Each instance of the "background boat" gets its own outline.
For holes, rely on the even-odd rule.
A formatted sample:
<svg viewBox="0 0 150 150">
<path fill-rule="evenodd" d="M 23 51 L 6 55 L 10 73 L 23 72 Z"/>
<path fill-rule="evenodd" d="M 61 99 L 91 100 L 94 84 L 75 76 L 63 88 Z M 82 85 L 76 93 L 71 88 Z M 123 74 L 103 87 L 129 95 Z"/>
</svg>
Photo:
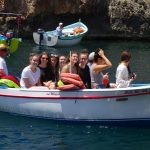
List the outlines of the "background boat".
<svg viewBox="0 0 150 150">
<path fill-rule="evenodd" d="M 23 39 L 19 38 L 20 26 L 22 18 L 21 19 L 22 14 L 12 13 L 10 13 L 0 12 L 0 16 L 7 17 L 14 17 L 16 18 L 17 26 L 17 30 L 18 31 L 14 32 L 15 29 L 11 29 L 7 28 L 7 31 L 4 35 L 4 31 L 2 35 L 2 33 L 0 33 L 0 43 L 6 44 L 8 46 L 10 54 L 11 53 L 17 52 L 16 51 L 18 48 L 19 44 L 22 40 Z"/>
<path fill-rule="evenodd" d="M 76 23 L 66 26 L 65 26 L 63 30 L 64 36 L 58 37 L 57 34 L 56 30 L 52 31 L 43 32 L 45 31 L 38 32 L 34 32 L 33 35 L 34 42 L 39 45 L 54 46 L 62 46 L 60 47 L 66 46 L 70 46 L 78 44 L 82 39 L 82 38 L 88 30 L 87 26 L 81 22 L 76 22 Z M 72 34 L 74 33 L 74 29 L 77 29 L 75 28 L 80 28 L 84 31 L 76 34 Z"/>
</svg>

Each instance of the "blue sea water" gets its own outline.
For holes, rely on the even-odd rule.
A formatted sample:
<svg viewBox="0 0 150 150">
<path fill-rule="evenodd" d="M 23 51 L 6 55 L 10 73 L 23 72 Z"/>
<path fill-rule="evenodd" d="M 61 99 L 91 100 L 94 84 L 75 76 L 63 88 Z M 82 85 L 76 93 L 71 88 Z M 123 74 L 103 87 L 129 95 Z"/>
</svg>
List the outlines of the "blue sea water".
<svg viewBox="0 0 150 150">
<path fill-rule="evenodd" d="M 150 127 L 145 128 L 143 127 L 116 127 L 96 125 L 81 124 L 67 123 L 41 119 L 37 119 L 19 116 L 14 115 L 6 113 L 0 112 L 0 150 L 65 150 L 146 150 L 150 148 Z M 13 74 L 19 77 L 23 68 L 28 64 L 28 57 L 30 52 L 37 52 L 39 53 L 43 50 L 47 51 L 50 53 L 64 54 L 68 55 L 70 50 L 77 49 L 80 53 L 81 49 L 87 48 L 89 52 L 94 51 L 100 47 L 104 49 L 104 51 L 111 61 L 114 66 L 109 70 L 110 76 L 112 83 L 115 79 L 115 70 L 119 62 L 120 56 L 121 51 L 125 49 L 130 49 L 132 53 L 132 58 L 131 65 L 132 71 L 136 73 L 138 77 L 136 83 L 150 83 L 150 77 L 149 79 L 150 69 L 149 57 L 150 55 L 150 42 L 124 41 L 83 41 L 80 45 L 70 48 L 57 48 L 39 47 L 34 44 L 32 40 L 24 40 L 20 45 L 18 51 L 10 56 L 7 60 L 7 62 L 10 74 Z"/>
<path fill-rule="evenodd" d="M 0 113 L 0 119 L 1 117 L 0 126 L 0 149 L 3 150 L 30 150 L 28 149 L 35 150 L 101 150 L 99 149 L 106 150 L 144 150 L 149 149 L 150 145 L 150 128 L 124 127 L 112 127 L 96 125 L 91 125 L 70 124 L 54 122 L 49 120 L 36 119 L 24 117 L 16 116 L 5 113 Z"/>
</svg>

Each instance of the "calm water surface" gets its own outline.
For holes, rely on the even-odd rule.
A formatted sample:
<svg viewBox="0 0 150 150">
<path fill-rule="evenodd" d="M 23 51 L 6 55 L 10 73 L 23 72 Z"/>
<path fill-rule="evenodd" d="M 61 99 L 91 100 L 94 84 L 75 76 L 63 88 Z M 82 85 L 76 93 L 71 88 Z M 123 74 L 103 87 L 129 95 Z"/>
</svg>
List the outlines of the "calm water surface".
<svg viewBox="0 0 150 150">
<path fill-rule="evenodd" d="M 88 125 L 70 124 L 54 122 L 49 120 L 35 119 L 24 117 L 16 116 L 5 113 L 0 112 L 0 150 L 65 150 L 121 150 L 145 150 L 150 148 L 150 128 L 124 127 L 113 127 L 94 125 Z M 104 49 L 105 52 L 112 62 L 113 66 L 109 71 L 111 80 L 113 83 L 115 80 L 115 71 L 119 61 L 120 56 L 120 52 L 124 49 L 130 49 L 132 53 L 132 60 L 131 65 L 132 71 L 137 73 L 138 77 L 136 83 L 150 83 L 150 77 L 149 79 L 150 69 L 149 57 L 150 55 L 150 43 L 146 42 L 142 42 L 126 41 L 106 41 L 84 41 L 79 45 L 75 47 L 69 48 L 50 48 L 44 47 L 40 48 L 35 45 L 32 41 L 26 40 L 21 43 L 19 50 L 8 58 L 7 61 L 10 74 L 14 74 L 19 77 L 23 68 L 27 65 L 28 61 L 28 57 L 30 52 L 36 52 L 40 53 L 43 49 L 51 53 L 64 54 L 68 55 L 70 49 L 77 49 L 80 53 L 80 49 L 87 48 L 89 52 L 95 50 L 100 47 Z"/>
</svg>

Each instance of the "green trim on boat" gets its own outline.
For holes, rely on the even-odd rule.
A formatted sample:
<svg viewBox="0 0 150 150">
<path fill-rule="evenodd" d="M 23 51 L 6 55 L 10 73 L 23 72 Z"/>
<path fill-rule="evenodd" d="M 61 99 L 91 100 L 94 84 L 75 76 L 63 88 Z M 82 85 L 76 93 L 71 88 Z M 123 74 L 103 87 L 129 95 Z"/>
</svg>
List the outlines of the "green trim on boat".
<svg viewBox="0 0 150 150">
<path fill-rule="evenodd" d="M 71 40 L 79 38 L 83 35 L 80 34 L 71 36 L 58 37 L 58 39 L 63 40 Z"/>
</svg>

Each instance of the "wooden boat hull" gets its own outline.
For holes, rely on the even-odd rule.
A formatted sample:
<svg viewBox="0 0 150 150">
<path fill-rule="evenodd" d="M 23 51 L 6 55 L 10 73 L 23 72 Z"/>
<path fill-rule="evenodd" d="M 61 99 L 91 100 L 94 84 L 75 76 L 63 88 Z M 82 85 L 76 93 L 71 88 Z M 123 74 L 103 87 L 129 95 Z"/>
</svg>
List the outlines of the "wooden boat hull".
<svg viewBox="0 0 150 150">
<path fill-rule="evenodd" d="M 110 89 L 84 90 L 70 91 L 48 90 L 41 90 L 37 89 L 33 90 L 25 89 L 0 89 L 0 111 L 18 114 L 21 115 L 29 116 L 33 117 L 50 119 L 59 120 L 82 122 L 99 122 L 99 123 L 103 122 L 108 123 L 115 122 L 116 124 L 119 122 L 142 121 L 150 121 L 150 86 L 141 86 L 143 87 L 138 87 L 123 89 Z"/>
</svg>

